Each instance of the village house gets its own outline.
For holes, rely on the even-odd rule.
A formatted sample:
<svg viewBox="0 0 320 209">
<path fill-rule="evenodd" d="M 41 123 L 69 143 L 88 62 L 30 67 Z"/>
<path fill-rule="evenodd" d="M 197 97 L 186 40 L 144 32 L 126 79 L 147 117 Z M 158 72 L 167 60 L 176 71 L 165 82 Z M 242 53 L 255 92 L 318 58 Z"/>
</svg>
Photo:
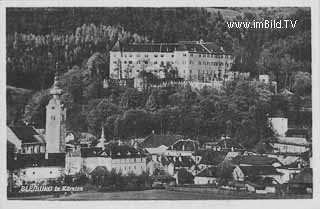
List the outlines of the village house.
<svg viewBox="0 0 320 209">
<path fill-rule="evenodd" d="M 202 171 L 195 175 L 194 180 L 194 184 L 199 185 L 208 184 L 212 184 L 216 185 L 218 180 L 217 169 L 216 167 L 209 167 L 202 170 Z"/>
<path fill-rule="evenodd" d="M 207 149 L 211 149 L 215 151 L 219 151 L 236 152 L 241 152 L 245 150 L 243 146 L 242 145 L 238 143 L 234 140 L 227 136 L 222 136 L 220 140 L 213 142 L 207 142 L 203 144 L 203 148 Z"/>
<path fill-rule="evenodd" d="M 142 148 L 146 153 L 147 155 L 152 157 L 152 160 L 160 162 L 160 156 L 164 154 L 170 146 L 180 139 L 182 139 L 182 136 L 178 135 L 158 135 L 156 134 L 152 133 L 144 139 L 143 142 L 138 144 L 138 147 Z"/>
<path fill-rule="evenodd" d="M 177 156 L 175 157 L 182 156 L 189 156 L 191 157 L 196 150 L 199 149 L 199 142 L 194 140 L 188 139 L 181 139 L 177 141 L 170 146 L 168 148 L 164 153 L 164 155 L 169 156 Z"/>
<path fill-rule="evenodd" d="M 217 167 L 220 163 L 224 161 L 228 153 L 227 152 L 219 151 L 214 151 L 210 149 L 199 149 L 201 150 L 197 150 L 193 155 L 195 157 L 196 161 L 197 164 L 200 170 L 210 167 Z"/>
<path fill-rule="evenodd" d="M 289 181 L 288 186 L 288 191 L 291 193 L 303 194 L 308 193 L 312 194 L 313 186 L 313 173 L 311 168 L 306 168 L 299 173 L 294 175 L 292 179 Z"/>
</svg>

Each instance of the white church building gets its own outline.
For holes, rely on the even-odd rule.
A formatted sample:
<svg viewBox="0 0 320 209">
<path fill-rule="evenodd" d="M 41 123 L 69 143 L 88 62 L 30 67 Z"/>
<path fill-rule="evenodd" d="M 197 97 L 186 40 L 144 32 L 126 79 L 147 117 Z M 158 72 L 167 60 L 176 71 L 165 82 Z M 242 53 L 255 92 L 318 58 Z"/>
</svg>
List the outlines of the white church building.
<svg viewBox="0 0 320 209">
<path fill-rule="evenodd" d="M 10 169 L 9 181 L 14 185 L 18 185 L 34 183 L 44 183 L 50 181 L 55 181 L 63 176 L 65 171 L 65 139 L 66 129 L 65 125 L 66 117 L 66 108 L 61 104 L 60 97 L 62 90 L 59 85 L 59 81 L 57 76 L 55 76 L 53 87 L 51 88 L 50 93 L 52 97 L 46 107 L 46 124 L 45 135 L 41 135 L 32 127 L 25 125 L 7 127 L 7 139 L 8 143 L 12 144 L 14 148 L 13 158 L 11 163 L 13 164 Z"/>
</svg>

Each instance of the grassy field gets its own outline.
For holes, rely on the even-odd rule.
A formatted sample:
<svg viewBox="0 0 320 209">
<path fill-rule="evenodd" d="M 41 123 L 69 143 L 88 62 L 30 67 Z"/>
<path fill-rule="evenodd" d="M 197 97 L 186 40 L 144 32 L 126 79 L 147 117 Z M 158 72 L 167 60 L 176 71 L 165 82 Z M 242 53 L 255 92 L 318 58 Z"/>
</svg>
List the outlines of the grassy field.
<svg viewBox="0 0 320 209">
<path fill-rule="evenodd" d="M 32 200 L 66 200 L 64 201 L 73 200 L 212 200 L 235 199 L 301 199 L 312 198 L 312 195 L 296 195 L 278 196 L 270 194 L 267 195 L 251 194 L 231 195 L 211 193 L 187 192 L 163 190 L 147 190 L 143 191 L 134 191 L 112 192 L 105 193 L 101 192 L 89 192 L 75 193 L 71 195 L 65 196 L 63 195 L 59 197 L 47 196 L 37 196 L 21 198 L 21 197 L 15 199 Z"/>
</svg>

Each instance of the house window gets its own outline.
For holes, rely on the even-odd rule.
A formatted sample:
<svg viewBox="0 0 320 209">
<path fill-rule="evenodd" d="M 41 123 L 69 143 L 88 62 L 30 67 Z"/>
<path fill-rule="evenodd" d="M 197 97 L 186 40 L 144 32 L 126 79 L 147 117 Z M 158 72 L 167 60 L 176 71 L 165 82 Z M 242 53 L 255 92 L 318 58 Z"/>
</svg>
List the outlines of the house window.
<svg viewBox="0 0 320 209">
<path fill-rule="evenodd" d="M 164 57 L 164 54 L 159 55 L 162 57 Z"/>
<path fill-rule="evenodd" d="M 52 174 L 52 171 L 50 171 L 50 174 Z"/>
<path fill-rule="evenodd" d="M 33 175 L 35 175 L 35 172 L 33 170 Z"/>
<path fill-rule="evenodd" d="M 199 54 L 199 57 L 201 57 L 201 54 Z"/>
<path fill-rule="evenodd" d="M 51 120 L 55 120 L 55 116 L 51 116 Z"/>
<path fill-rule="evenodd" d="M 172 59 L 174 56 L 175 55 L 171 55 Z"/>
<path fill-rule="evenodd" d="M 186 54 L 183 54 L 183 56 L 186 56 Z"/>
<path fill-rule="evenodd" d="M 26 175 L 26 173 L 27 172 L 23 171 L 23 175 Z"/>
<path fill-rule="evenodd" d="M 148 56 L 148 54 L 145 54 L 146 59 Z"/>
<path fill-rule="evenodd" d="M 56 109 L 54 108 L 56 107 L 52 106 L 52 110 Z"/>
<path fill-rule="evenodd" d="M 155 54 L 154 57 L 158 57 L 158 54 Z"/>
<path fill-rule="evenodd" d="M 132 64 L 132 61 L 129 61 L 129 64 Z"/>
</svg>

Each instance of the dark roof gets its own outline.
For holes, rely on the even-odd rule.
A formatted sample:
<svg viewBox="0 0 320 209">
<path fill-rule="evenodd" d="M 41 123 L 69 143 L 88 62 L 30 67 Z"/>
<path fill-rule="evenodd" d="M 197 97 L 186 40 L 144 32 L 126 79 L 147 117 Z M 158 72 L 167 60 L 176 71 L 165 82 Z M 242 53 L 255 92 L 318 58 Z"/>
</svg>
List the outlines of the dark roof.
<svg viewBox="0 0 320 209">
<path fill-rule="evenodd" d="M 127 145 L 118 145 L 114 143 L 111 143 L 106 146 L 104 151 L 107 153 L 111 154 L 111 158 L 115 159 L 122 158 L 132 158 L 145 157 L 145 153 L 141 150 L 139 150 Z"/>
<path fill-rule="evenodd" d="M 145 157 L 144 151 L 140 150 L 139 150 L 127 145 L 119 145 L 116 143 L 110 143 L 106 145 L 104 150 L 101 148 L 95 147 L 85 148 L 81 148 L 81 156 L 84 157 L 111 157 L 112 159 L 127 158 L 132 158 Z"/>
<path fill-rule="evenodd" d="M 40 153 L 38 154 L 17 154 L 17 159 L 15 163 L 17 163 L 18 167 L 22 168 L 27 167 L 38 167 L 51 166 L 55 166 L 64 167 L 65 165 L 65 153 L 48 153 L 48 159 L 45 158 L 45 154 L 44 153 Z"/>
<path fill-rule="evenodd" d="M 215 151 L 207 149 L 205 150 L 197 150 L 193 155 L 201 156 L 201 159 L 199 164 L 210 165 L 214 165 L 216 166 L 224 160 L 227 154 L 227 152 L 223 152 Z"/>
<path fill-rule="evenodd" d="M 246 177 L 247 176 L 251 176 L 268 175 L 278 175 L 282 174 L 278 172 L 275 167 L 271 166 L 240 166 L 240 168 Z"/>
<path fill-rule="evenodd" d="M 302 135 L 306 136 L 307 139 L 308 137 L 308 130 L 306 129 L 301 129 L 291 128 L 287 130 L 286 135 L 288 137 L 298 135 Z"/>
<path fill-rule="evenodd" d="M 289 183 L 300 184 L 312 184 L 313 182 L 313 173 L 312 168 L 306 168 L 303 170 L 298 174 L 293 177 L 289 182 Z"/>
<path fill-rule="evenodd" d="M 191 140 L 179 140 L 177 141 L 167 149 L 170 150 L 174 150 L 183 151 L 181 150 L 188 151 L 196 151 L 199 147 L 199 143 L 197 141 Z"/>
<path fill-rule="evenodd" d="M 156 176 L 151 176 L 151 178 L 155 181 L 175 181 L 175 178 L 169 175 L 154 175 Z"/>
<path fill-rule="evenodd" d="M 245 164 L 259 166 L 264 166 L 271 165 L 276 162 L 280 162 L 275 158 L 267 157 L 268 156 L 254 155 L 240 155 L 235 157 L 231 160 L 232 162 L 233 163 L 238 165 L 243 164 Z"/>
<path fill-rule="evenodd" d="M 211 177 L 213 178 L 218 177 L 217 172 L 218 174 L 218 169 L 215 167 L 208 167 L 210 168 L 206 168 L 195 176 L 202 177 Z"/>
<path fill-rule="evenodd" d="M 160 146 L 163 145 L 167 146 L 167 147 L 171 145 L 180 139 L 182 139 L 182 136 L 178 135 L 158 135 L 152 134 L 146 137 L 146 139 L 139 145 L 143 148 L 155 148 Z"/>
<path fill-rule="evenodd" d="M 197 53 L 223 54 L 224 52 L 219 46 L 212 42 L 200 42 L 202 43 L 195 41 L 180 41 L 177 43 L 145 43 L 133 44 L 127 45 L 120 47 L 116 44 L 113 48 L 112 51 L 119 51 L 121 50 L 127 52 L 166 52 L 183 51 L 187 51 Z"/>
<path fill-rule="evenodd" d="M 195 161 L 189 156 L 181 156 L 177 157 L 171 156 L 165 156 L 161 158 L 161 160 L 163 165 L 167 165 L 171 163 L 173 163 L 175 167 L 186 167 L 190 168 L 191 166 L 195 165 Z"/>
<path fill-rule="evenodd" d="M 83 158 L 90 157 L 100 157 L 100 153 L 102 152 L 102 148 L 92 147 L 83 147 L 80 149 L 81 153 L 81 157 L 85 157 Z"/>
<path fill-rule="evenodd" d="M 14 133 L 22 143 L 44 143 L 44 141 L 43 137 L 39 135 L 40 134 L 36 132 L 35 129 L 29 126 L 23 125 L 19 126 L 11 126 L 9 127 Z"/>
<path fill-rule="evenodd" d="M 132 44 L 124 46 L 121 47 L 122 51 L 129 52 L 172 52 L 176 51 L 179 46 L 178 44 L 174 43 L 140 43 L 138 44 Z M 114 51 L 119 51 L 120 49 L 120 47 L 115 47 L 111 50 Z"/>
</svg>

